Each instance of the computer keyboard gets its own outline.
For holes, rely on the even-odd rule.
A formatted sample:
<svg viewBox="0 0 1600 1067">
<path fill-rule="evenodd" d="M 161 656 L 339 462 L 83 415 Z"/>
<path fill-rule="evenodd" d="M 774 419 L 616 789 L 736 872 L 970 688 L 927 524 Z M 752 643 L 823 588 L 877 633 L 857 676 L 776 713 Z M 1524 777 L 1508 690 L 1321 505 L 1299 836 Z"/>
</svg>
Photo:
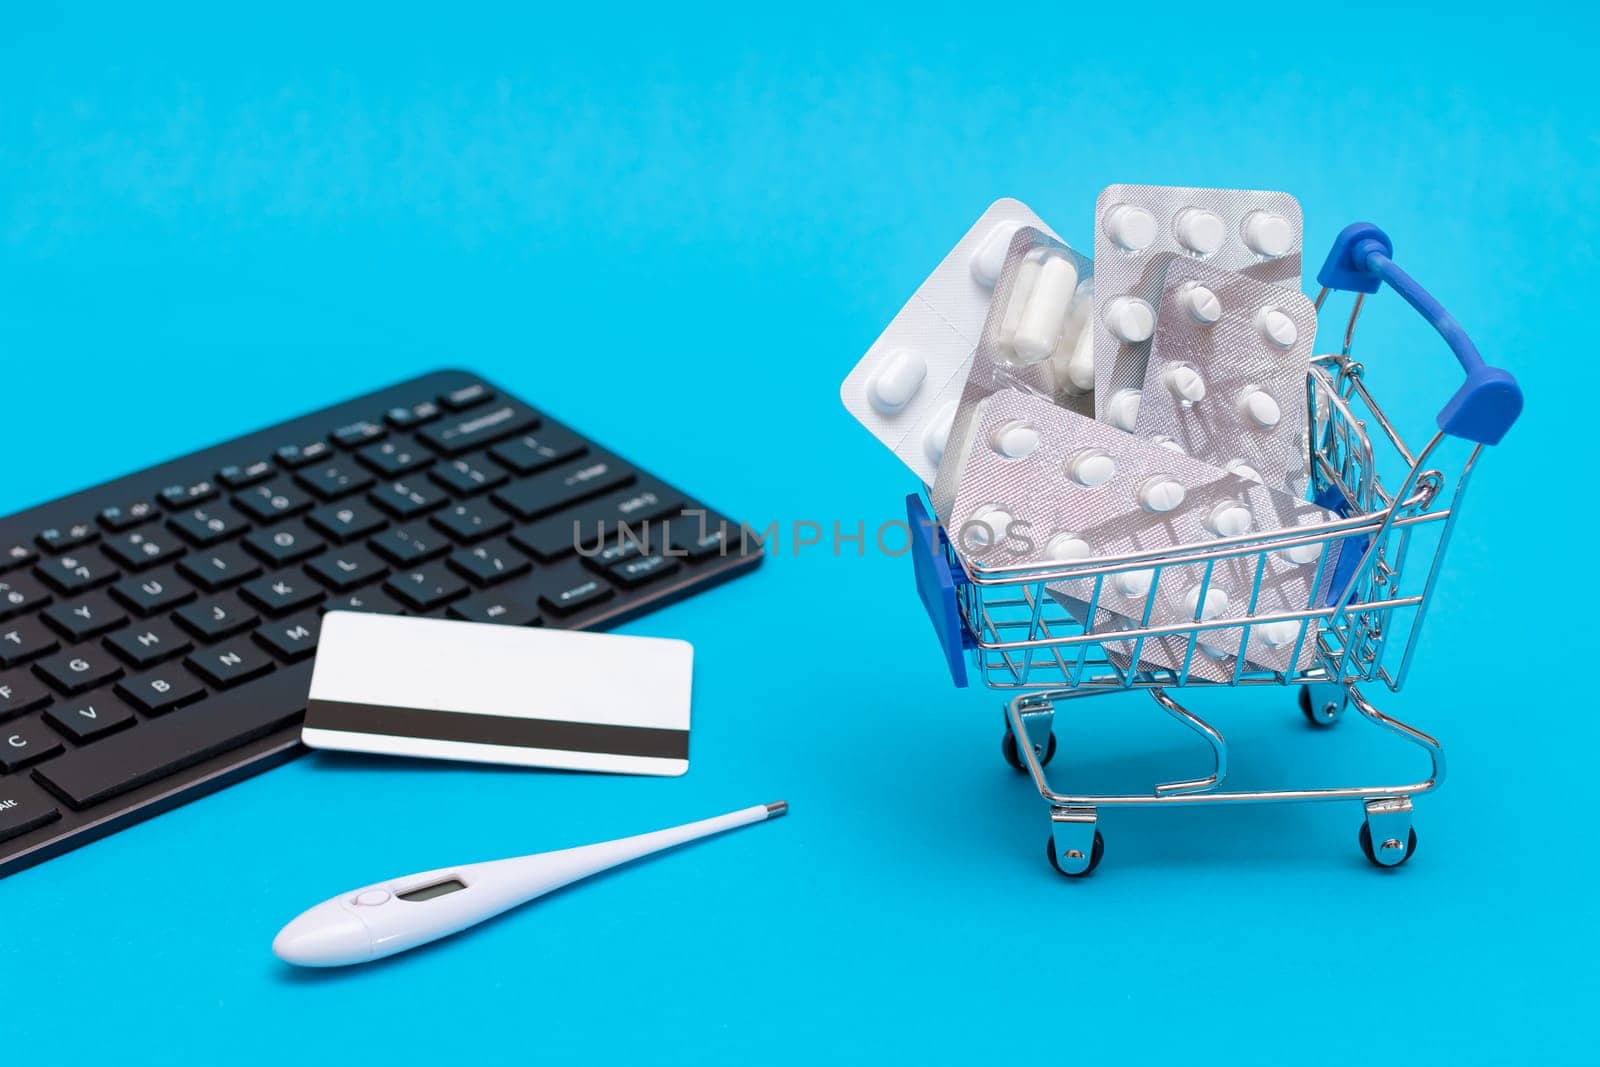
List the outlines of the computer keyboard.
<svg viewBox="0 0 1600 1067">
<path fill-rule="evenodd" d="M 0 875 L 8 874 L 296 755 L 321 615 L 333 609 L 445 617 L 511 625 L 601 629 L 759 566 L 760 544 L 739 525 L 476 376 L 444 370 L 0 519 Z M 650 536 L 642 544 L 615 535 L 621 523 L 637 533 L 647 520 Z"/>
</svg>

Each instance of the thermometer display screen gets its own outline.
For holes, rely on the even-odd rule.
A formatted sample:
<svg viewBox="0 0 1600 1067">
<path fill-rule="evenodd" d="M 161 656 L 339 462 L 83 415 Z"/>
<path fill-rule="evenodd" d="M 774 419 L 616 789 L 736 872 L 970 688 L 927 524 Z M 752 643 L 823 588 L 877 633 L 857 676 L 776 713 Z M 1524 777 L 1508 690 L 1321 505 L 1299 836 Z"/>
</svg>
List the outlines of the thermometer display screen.
<svg viewBox="0 0 1600 1067">
<path fill-rule="evenodd" d="M 459 880 L 451 879 L 422 887 L 403 893 L 397 894 L 398 899 L 410 902 L 426 901 L 465 889 L 465 885 Z"/>
</svg>

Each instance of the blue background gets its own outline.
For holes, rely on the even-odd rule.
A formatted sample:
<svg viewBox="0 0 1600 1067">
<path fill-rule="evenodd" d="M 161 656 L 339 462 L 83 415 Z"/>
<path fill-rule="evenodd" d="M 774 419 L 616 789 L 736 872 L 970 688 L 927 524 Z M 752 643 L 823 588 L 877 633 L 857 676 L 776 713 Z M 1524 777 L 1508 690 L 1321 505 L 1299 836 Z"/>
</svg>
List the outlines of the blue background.
<svg viewBox="0 0 1600 1067">
<path fill-rule="evenodd" d="M 1043 863 L 1044 807 L 998 757 L 998 695 L 950 688 L 903 559 L 784 548 L 758 574 L 628 627 L 697 645 L 693 771 L 683 780 L 628 780 L 313 756 L 0 883 L 0 1040 L 16 1062 L 331 1061 L 342 1049 L 373 1062 L 649 1062 L 972 1061 L 1034 1054 L 1072 1062 L 1593 1061 L 1597 866 L 1587 781 L 1595 763 L 1591 540 L 1593 283 L 1599 205 L 1591 29 L 1527 6 L 1440 22 L 1387 5 L 1156 11 L 1100 20 L 1063 5 L 677 9 L 676 4 L 530 11 L 274 4 L 253 12 L 8 10 L 0 64 L 0 512 L 18 508 L 447 363 L 473 367 L 744 520 L 876 523 L 899 516 L 908 474 L 840 409 L 837 383 L 926 272 L 994 196 L 1021 196 L 1075 244 L 1089 246 L 1095 193 L 1113 180 L 1289 189 L 1303 200 L 1312 261 L 1343 223 L 1369 217 L 1391 230 L 1400 258 L 1526 386 L 1528 414 L 1479 472 L 1409 686 L 1378 701 L 1442 736 L 1452 763 L 1446 789 L 1418 803 L 1419 854 L 1397 877 L 1372 871 L 1356 850 L 1357 804 L 1107 813 L 1107 861 L 1087 883 L 1066 883 Z M 281 923 L 334 891 L 392 873 L 596 840 L 783 796 L 794 816 L 605 878 L 426 951 L 342 974 L 291 973 L 267 949 Z M 1230 737 L 1243 783 L 1322 781 L 1416 769 L 1359 720 L 1313 735 L 1282 691 L 1198 700 Z M 1204 754 L 1139 696 L 1106 700 L 1062 754 L 1090 786 L 1178 772 Z M 1441 345 L 1392 297 L 1375 302 L 1359 337 L 1374 387 L 1416 437 L 1457 380 Z"/>
</svg>

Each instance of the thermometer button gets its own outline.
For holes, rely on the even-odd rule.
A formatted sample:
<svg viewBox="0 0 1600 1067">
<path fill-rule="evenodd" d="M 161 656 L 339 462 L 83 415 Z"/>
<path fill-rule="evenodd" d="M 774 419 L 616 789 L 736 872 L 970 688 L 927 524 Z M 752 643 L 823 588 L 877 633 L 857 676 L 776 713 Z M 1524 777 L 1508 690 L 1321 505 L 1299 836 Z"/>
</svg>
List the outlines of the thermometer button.
<svg viewBox="0 0 1600 1067">
<path fill-rule="evenodd" d="M 369 889 L 358 894 L 354 899 L 354 903 L 359 906 L 375 906 L 383 904 L 392 899 L 389 891 L 382 889 Z"/>
</svg>

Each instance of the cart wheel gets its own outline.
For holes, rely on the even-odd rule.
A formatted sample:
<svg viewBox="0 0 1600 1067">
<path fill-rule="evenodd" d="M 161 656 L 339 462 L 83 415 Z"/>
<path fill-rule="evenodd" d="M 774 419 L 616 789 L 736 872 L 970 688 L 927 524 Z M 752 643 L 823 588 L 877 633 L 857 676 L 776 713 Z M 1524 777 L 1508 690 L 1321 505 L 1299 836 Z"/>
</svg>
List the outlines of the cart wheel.
<svg viewBox="0 0 1600 1067">
<path fill-rule="evenodd" d="M 1325 701 L 1320 708 L 1313 707 L 1312 686 L 1302 686 L 1299 691 L 1298 698 L 1299 707 L 1307 721 L 1314 726 L 1321 728 L 1331 727 L 1339 721 L 1340 713 L 1343 709 L 1342 703 Z"/>
<path fill-rule="evenodd" d="M 1375 853 L 1370 827 L 1367 823 L 1363 822 L 1359 834 L 1359 844 L 1366 858 L 1375 865 L 1385 869 L 1392 869 L 1397 868 L 1407 862 L 1415 852 L 1417 845 L 1417 835 L 1414 828 L 1410 829 L 1408 841 L 1404 855 L 1400 859 L 1389 863 L 1381 862 Z"/>
<path fill-rule="evenodd" d="M 1103 858 L 1104 850 L 1104 842 L 1102 834 L 1096 829 L 1094 836 L 1088 865 L 1082 872 L 1074 873 L 1065 871 L 1060 867 L 1056 858 L 1056 848 L 1053 833 L 1047 840 L 1047 857 L 1052 867 L 1065 877 L 1074 878 L 1081 878 L 1093 873 Z"/>
<path fill-rule="evenodd" d="M 1002 754 L 1006 762 L 1019 772 L 1026 771 L 1026 764 L 1021 756 L 1014 733 L 1009 728 L 1003 736 L 1002 745 Z M 1041 765 L 1048 765 L 1056 752 L 1057 744 L 1056 736 L 1051 732 L 1045 750 L 1040 759 Z"/>
</svg>

